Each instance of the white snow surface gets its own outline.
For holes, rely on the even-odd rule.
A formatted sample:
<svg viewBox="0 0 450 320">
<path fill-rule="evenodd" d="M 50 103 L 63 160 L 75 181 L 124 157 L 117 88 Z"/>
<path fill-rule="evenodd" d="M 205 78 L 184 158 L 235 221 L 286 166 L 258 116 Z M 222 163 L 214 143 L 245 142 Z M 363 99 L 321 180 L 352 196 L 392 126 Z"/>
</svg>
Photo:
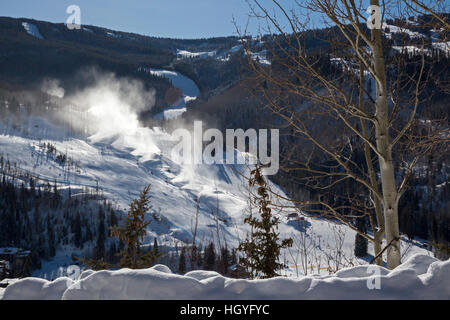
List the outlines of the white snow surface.
<svg viewBox="0 0 450 320">
<path fill-rule="evenodd" d="M 154 117 L 159 120 L 166 119 L 176 119 L 187 110 L 186 107 L 188 101 L 195 100 L 200 93 L 199 89 L 195 82 L 191 79 L 187 77 L 176 71 L 165 70 L 157 69 L 147 69 L 151 74 L 169 79 L 172 83 L 173 87 L 181 90 L 183 94 L 183 97 L 174 103 L 159 114 Z"/>
<path fill-rule="evenodd" d="M 392 34 L 401 33 L 407 34 L 410 38 L 422 38 L 425 36 L 424 35 L 420 33 L 415 31 L 411 31 L 411 30 L 405 27 L 399 27 L 394 25 L 390 25 L 384 22 L 382 27 L 384 31 L 384 35 L 388 38 L 390 39 L 392 38 Z M 385 30 L 388 29 L 389 31 Z"/>
<path fill-rule="evenodd" d="M 39 30 L 36 25 L 35 25 L 31 23 L 26 22 L 22 22 L 22 26 L 23 26 L 27 33 L 35 37 L 40 39 L 44 39 L 42 35 L 40 34 Z"/>
<path fill-rule="evenodd" d="M 263 65 L 270 65 L 271 63 L 267 58 L 267 51 L 265 50 L 263 50 L 259 52 L 251 52 L 251 57 L 253 60 L 258 62 Z"/>
<path fill-rule="evenodd" d="M 195 82 L 187 77 L 176 71 L 163 70 L 157 69 L 150 69 L 150 73 L 154 75 L 168 78 L 172 83 L 175 88 L 180 88 L 184 95 L 192 97 L 196 97 L 199 95 L 200 91 L 198 87 Z"/>
<path fill-rule="evenodd" d="M 436 48 L 447 53 L 449 53 L 450 51 L 450 41 L 445 41 L 447 42 L 433 42 L 432 44 L 433 48 Z"/>
<path fill-rule="evenodd" d="M 213 271 L 191 271 L 184 275 L 173 274 L 167 266 L 157 265 L 151 268 L 138 270 L 124 269 L 113 271 L 84 272 L 79 278 L 74 280 L 64 277 L 51 281 L 35 278 L 25 278 L 12 283 L 3 291 L 3 299 L 8 300 L 28 299 L 67 300 L 166 300 L 174 300 L 187 299 L 191 300 L 226 299 L 236 300 L 245 299 L 287 299 L 291 300 L 304 299 L 444 299 L 450 299 L 450 260 L 442 261 L 420 254 L 411 257 L 400 266 L 393 270 L 388 270 L 382 267 L 368 265 L 344 269 L 334 275 L 322 276 L 314 275 L 297 278 L 275 277 L 277 278 L 251 280 L 226 278 Z"/>
<path fill-rule="evenodd" d="M 122 209 L 126 210 L 130 202 L 137 197 L 144 186 L 151 183 L 151 201 L 153 208 L 146 216 L 152 221 L 148 228 L 148 236 L 145 240 L 145 244 L 152 244 L 154 236 L 158 238 L 158 243 L 169 248 L 180 247 L 185 243 L 191 243 L 197 207 L 196 199 L 200 199 L 198 219 L 197 241 L 205 244 L 211 241 L 225 243 L 231 248 L 237 247 L 240 240 L 244 239 L 250 229 L 243 221 L 248 212 L 248 183 L 238 172 L 249 176 L 247 165 L 213 164 L 189 165 L 178 162 L 171 154 L 175 142 L 171 135 L 160 128 L 149 128 L 139 127 L 127 134 L 122 133 L 99 139 L 97 134 L 87 137 L 78 136 L 40 117 L 30 117 L 18 130 L 0 123 L 0 154 L 23 170 L 34 174 L 51 182 L 56 181 L 61 189 L 70 186 L 74 195 L 85 186 L 96 188 L 97 184 L 103 191 L 105 196 Z M 327 267 L 337 270 L 347 266 L 365 264 L 372 259 L 370 255 L 363 259 L 355 258 L 353 253 L 355 232 L 347 227 L 332 221 L 306 215 L 303 222 L 288 216 L 292 209 L 278 210 L 273 213 L 280 218 L 280 239 L 290 237 L 294 239 L 294 247 L 289 250 L 282 250 L 281 260 L 287 265 L 280 274 L 294 277 L 315 272 L 328 273 Z M 65 273 L 60 267 L 71 263 L 71 248 L 62 248 L 53 260 L 43 263 L 43 270 L 37 270 L 33 275 L 51 279 Z M 50 143 L 78 164 L 80 170 L 70 170 L 57 162 L 38 147 L 40 141 Z M 401 243 L 404 259 L 415 253 L 432 254 L 421 246 L 421 242 L 403 239 Z M 308 247 L 309 261 L 300 261 L 301 237 Z M 276 193 L 285 195 L 282 189 L 270 182 L 271 189 Z M 333 255 L 339 251 L 342 261 L 333 260 Z M 369 244 L 368 254 L 373 254 L 372 244 Z M 316 253 L 322 257 L 313 260 Z M 274 203 L 283 201 L 273 198 Z"/>
<path fill-rule="evenodd" d="M 192 52 L 185 50 L 177 49 L 177 53 L 176 51 L 177 57 L 178 59 L 193 58 L 197 58 L 202 59 L 216 56 L 217 51 L 197 52 Z"/>
</svg>

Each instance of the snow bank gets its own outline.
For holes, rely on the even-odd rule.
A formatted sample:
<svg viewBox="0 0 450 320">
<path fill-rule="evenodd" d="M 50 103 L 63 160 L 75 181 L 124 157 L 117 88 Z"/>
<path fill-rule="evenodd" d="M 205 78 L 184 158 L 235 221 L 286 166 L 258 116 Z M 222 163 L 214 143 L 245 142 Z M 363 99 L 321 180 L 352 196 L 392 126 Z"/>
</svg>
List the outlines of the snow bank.
<svg viewBox="0 0 450 320">
<path fill-rule="evenodd" d="M 3 299 L 8 300 L 16 299 L 25 300 L 57 300 L 61 298 L 64 293 L 74 282 L 74 281 L 66 277 L 61 277 L 53 281 L 49 281 L 44 279 L 31 277 L 29 278 L 21 279 L 11 284 L 4 290 Z"/>
<path fill-rule="evenodd" d="M 450 299 L 450 260 L 443 262 L 425 255 L 414 255 L 399 267 L 391 271 L 379 266 L 367 265 L 344 269 L 334 275 L 326 276 L 307 276 L 299 278 L 276 277 L 271 279 L 257 280 L 230 279 L 211 271 L 191 271 L 183 276 L 174 274 L 166 266 L 158 265 L 148 269 L 136 270 L 124 269 L 113 271 L 84 272 L 80 280 L 74 281 L 67 278 L 59 278 L 52 282 L 36 278 L 26 278 L 10 284 L 3 293 L 3 299 L 61 299 L 65 300 L 80 299 L 171 299 L 175 300 L 182 299 L 204 300 L 211 299 Z"/>
</svg>

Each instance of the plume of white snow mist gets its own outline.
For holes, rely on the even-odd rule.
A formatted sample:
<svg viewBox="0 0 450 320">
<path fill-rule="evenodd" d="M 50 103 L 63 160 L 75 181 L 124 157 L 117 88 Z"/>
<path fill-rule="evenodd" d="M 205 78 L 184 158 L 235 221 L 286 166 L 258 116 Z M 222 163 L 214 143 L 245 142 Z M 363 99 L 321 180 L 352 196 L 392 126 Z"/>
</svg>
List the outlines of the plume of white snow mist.
<svg viewBox="0 0 450 320">
<path fill-rule="evenodd" d="M 59 80 L 53 79 L 46 79 L 42 82 L 41 89 L 42 91 L 52 96 L 55 96 L 59 98 L 63 98 L 65 93 L 65 91 L 60 85 L 60 84 Z"/>
<path fill-rule="evenodd" d="M 71 117 L 70 121 L 76 128 L 84 130 L 88 135 L 88 139 L 93 143 L 104 142 L 111 143 L 114 147 L 131 149 L 133 155 L 142 157 L 144 162 L 160 151 L 152 139 L 153 130 L 142 126 L 139 120 L 139 113 L 154 106 L 155 100 L 155 89 L 146 90 L 142 82 L 127 78 L 119 78 L 112 73 L 101 73 L 95 70 L 90 70 L 84 74 L 94 80 L 92 85 L 75 93 L 66 98 L 68 105 L 76 105 L 79 112 L 68 112 L 64 117 Z"/>
</svg>

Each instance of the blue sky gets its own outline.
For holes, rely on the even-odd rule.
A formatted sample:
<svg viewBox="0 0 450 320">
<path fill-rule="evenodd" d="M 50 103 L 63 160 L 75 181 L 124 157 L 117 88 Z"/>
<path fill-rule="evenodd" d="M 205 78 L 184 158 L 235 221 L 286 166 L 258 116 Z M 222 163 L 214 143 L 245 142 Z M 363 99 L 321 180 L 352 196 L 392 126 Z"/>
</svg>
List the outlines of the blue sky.
<svg viewBox="0 0 450 320">
<path fill-rule="evenodd" d="M 54 22 L 65 22 L 70 14 L 65 13 L 68 6 L 74 4 L 81 8 L 81 25 L 95 25 L 117 30 L 162 37 L 193 38 L 234 35 L 236 31 L 232 21 L 233 15 L 239 26 L 244 27 L 248 19 L 249 8 L 246 0 L 68 0 L 1 0 L 0 9 L 0 16 L 23 17 Z M 258 28 L 258 24 L 254 19 L 248 27 L 254 34 Z M 259 0 L 263 5 L 269 8 L 273 7 L 273 3 L 269 0 Z M 291 10 L 293 1 L 281 0 L 282 4 Z"/>
</svg>

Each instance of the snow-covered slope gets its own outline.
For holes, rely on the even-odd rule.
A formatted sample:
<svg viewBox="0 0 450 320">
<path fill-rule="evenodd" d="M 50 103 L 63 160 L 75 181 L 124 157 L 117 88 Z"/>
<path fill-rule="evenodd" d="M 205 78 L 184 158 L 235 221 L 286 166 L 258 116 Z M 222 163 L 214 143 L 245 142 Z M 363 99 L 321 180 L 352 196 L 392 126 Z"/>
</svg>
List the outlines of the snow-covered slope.
<svg viewBox="0 0 450 320">
<path fill-rule="evenodd" d="M 153 209 L 147 216 L 152 219 L 145 242 L 151 244 L 156 236 L 160 245 L 169 250 L 191 243 L 196 220 L 198 220 L 196 240 L 204 244 L 214 241 L 217 247 L 227 244 L 228 248 L 236 248 L 240 240 L 245 238 L 250 229 L 243 222 L 250 209 L 248 183 L 242 176 L 249 176 L 249 168 L 245 165 L 235 165 L 222 163 L 193 165 L 180 162 L 177 156 L 172 154 L 173 147 L 179 143 L 163 128 L 148 128 L 141 125 L 137 115 L 153 96 L 136 83 L 106 74 L 96 85 L 63 99 L 61 110 L 49 108 L 46 116 L 28 116 L 25 111 L 12 122 L 12 118 L 0 119 L 0 156 L 22 170 L 52 183 L 56 181 L 60 189 L 71 186 L 72 190 L 87 187 L 98 189 L 121 210 L 126 210 L 130 202 L 137 197 L 144 186 L 151 184 L 151 202 Z M 307 215 L 301 220 L 294 209 L 273 210 L 280 219 L 280 238 L 292 237 L 294 241 L 293 247 L 282 251 L 282 261 L 286 266 L 282 274 L 295 276 L 317 272 L 327 273 L 349 266 L 367 263 L 367 259 L 356 259 L 353 254 L 355 234 L 351 229 L 335 222 Z M 45 262 L 43 270 L 38 272 L 35 276 L 62 275 L 59 266 L 71 263 L 71 247 L 62 248 L 52 262 Z M 173 76 L 176 81 L 185 79 L 179 85 L 184 93 L 196 95 L 196 88 L 179 74 L 159 70 L 157 74 Z M 414 253 L 428 253 L 418 242 L 402 241 L 402 252 L 405 257 Z M 60 153 L 64 153 L 74 166 L 59 162 L 41 147 L 45 143 L 50 143 Z M 286 196 L 277 185 L 269 184 L 274 192 Z M 274 198 L 273 203 L 279 204 L 284 201 Z M 235 150 L 235 157 L 241 154 Z"/>
<path fill-rule="evenodd" d="M 172 83 L 175 88 L 181 89 L 184 95 L 191 97 L 197 97 L 200 92 L 198 87 L 195 82 L 187 77 L 176 71 L 163 70 L 157 69 L 149 69 L 151 74 L 158 76 L 165 77 L 169 79 Z"/>
<path fill-rule="evenodd" d="M 22 22 L 22 26 L 23 26 L 27 33 L 39 39 L 44 39 L 42 35 L 40 34 L 39 30 L 36 25 L 35 25 L 31 23 L 26 22 Z"/>
<path fill-rule="evenodd" d="M 393 34 L 406 34 L 411 38 L 422 38 L 425 36 L 424 35 L 420 33 L 415 31 L 411 31 L 411 30 L 405 27 L 401 27 L 385 23 L 384 22 L 382 27 L 384 31 L 384 35 L 388 38 L 391 39 Z"/>
<path fill-rule="evenodd" d="M 415 31 L 413 31 L 405 26 L 401 27 L 384 23 L 383 24 L 383 33 L 386 38 L 391 39 L 396 35 L 402 38 L 402 35 L 407 35 L 411 39 L 418 39 L 425 38 L 425 34 Z M 449 42 L 447 41 L 442 41 L 439 36 L 444 30 L 437 30 L 433 29 L 431 33 L 431 39 L 432 41 L 431 45 L 432 49 L 436 49 L 443 52 L 448 55 L 450 51 Z M 422 45 L 406 44 L 402 44 L 400 45 L 393 45 L 392 48 L 397 51 L 404 52 L 409 54 L 413 53 L 420 54 L 423 52 L 427 55 L 432 55 L 430 48 L 422 47 Z M 410 20 L 409 23 L 413 23 Z"/>
<path fill-rule="evenodd" d="M 307 276 L 296 279 L 280 277 L 263 280 L 247 280 L 226 278 L 213 271 L 191 271 L 183 276 L 174 274 L 165 265 L 157 265 L 148 269 L 137 270 L 123 269 L 115 271 L 86 271 L 78 278 L 73 280 L 63 277 L 52 282 L 35 278 L 26 278 L 10 284 L 3 292 L 3 299 L 61 299 L 65 300 L 134 299 L 141 300 L 145 299 L 198 300 L 218 299 L 222 300 L 235 299 L 358 299 L 450 299 L 450 261 L 442 262 L 424 255 L 415 255 L 399 267 L 391 271 L 379 266 L 362 266 L 344 269 L 332 276 Z"/>
<path fill-rule="evenodd" d="M 145 185 L 150 184 L 153 209 L 148 218 L 159 216 L 158 221 L 154 220 L 149 227 L 146 243 L 152 243 L 154 236 L 162 246 L 170 248 L 191 242 L 197 208 L 197 199 L 199 202 L 197 240 L 204 243 L 211 241 L 225 243 L 231 248 L 237 247 L 239 240 L 244 238 L 249 230 L 243 222 L 244 217 L 248 212 L 248 196 L 247 183 L 238 172 L 248 175 L 248 168 L 244 165 L 213 164 L 189 165 L 179 163 L 170 155 L 175 142 L 170 134 L 159 128 L 138 127 L 133 130 L 127 129 L 123 132 L 97 133 L 87 138 L 68 132 L 62 124 L 58 126 L 38 117 L 29 117 L 20 130 L 4 125 L 0 125 L 0 152 L 5 158 L 16 163 L 20 168 L 40 177 L 73 188 L 87 186 L 94 188 L 98 185 L 103 191 L 106 197 L 112 200 L 122 209 L 126 209 L 131 200 L 136 198 Z M 334 222 L 307 216 L 303 222 L 294 217 L 288 218 L 289 211 L 284 210 L 275 213 L 282 219 L 279 230 L 281 238 L 290 237 L 294 239 L 294 247 L 281 253 L 286 266 L 282 273 L 287 275 L 296 276 L 307 273 L 339 269 L 345 266 L 363 264 L 367 262 L 353 256 L 355 232 Z M 73 171 L 47 157 L 38 147 L 41 142 L 49 142 L 77 163 L 78 169 Z M 417 243 L 403 242 L 404 256 L 419 252 L 426 253 Z M 48 269 L 35 275 L 56 274 L 59 268 L 58 264 L 49 264 Z M 285 194 L 276 185 L 270 184 L 276 193 Z M 70 253 L 66 249 L 63 253 L 69 261 Z"/>
<path fill-rule="evenodd" d="M 263 65 L 270 65 L 271 63 L 267 58 L 267 51 L 265 50 L 263 50 L 259 52 L 253 52 L 251 53 L 251 57 L 253 60 L 258 62 Z"/>
<path fill-rule="evenodd" d="M 153 75 L 169 79 L 172 83 L 173 87 L 181 90 L 184 96 L 174 103 L 159 114 L 155 116 L 155 119 L 161 120 L 164 119 L 175 119 L 177 118 L 186 111 L 186 103 L 192 100 L 195 100 L 200 93 L 200 91 L 198 87 L 194 81 L 178 72 L 174 71 L 147 68 L 143 68 L 143 70 L 148 72 Z"/>
<path fill-rule="evenodd" d="M 192 52 L 185 50 L 177 49 L 176 56 L 177 54 L 177 59 L 195 58 L 202 59 L 206 58 L 213 57 L 215 56 L 217 52 L 216 51 L 198 52 Z"/>
</svg>

